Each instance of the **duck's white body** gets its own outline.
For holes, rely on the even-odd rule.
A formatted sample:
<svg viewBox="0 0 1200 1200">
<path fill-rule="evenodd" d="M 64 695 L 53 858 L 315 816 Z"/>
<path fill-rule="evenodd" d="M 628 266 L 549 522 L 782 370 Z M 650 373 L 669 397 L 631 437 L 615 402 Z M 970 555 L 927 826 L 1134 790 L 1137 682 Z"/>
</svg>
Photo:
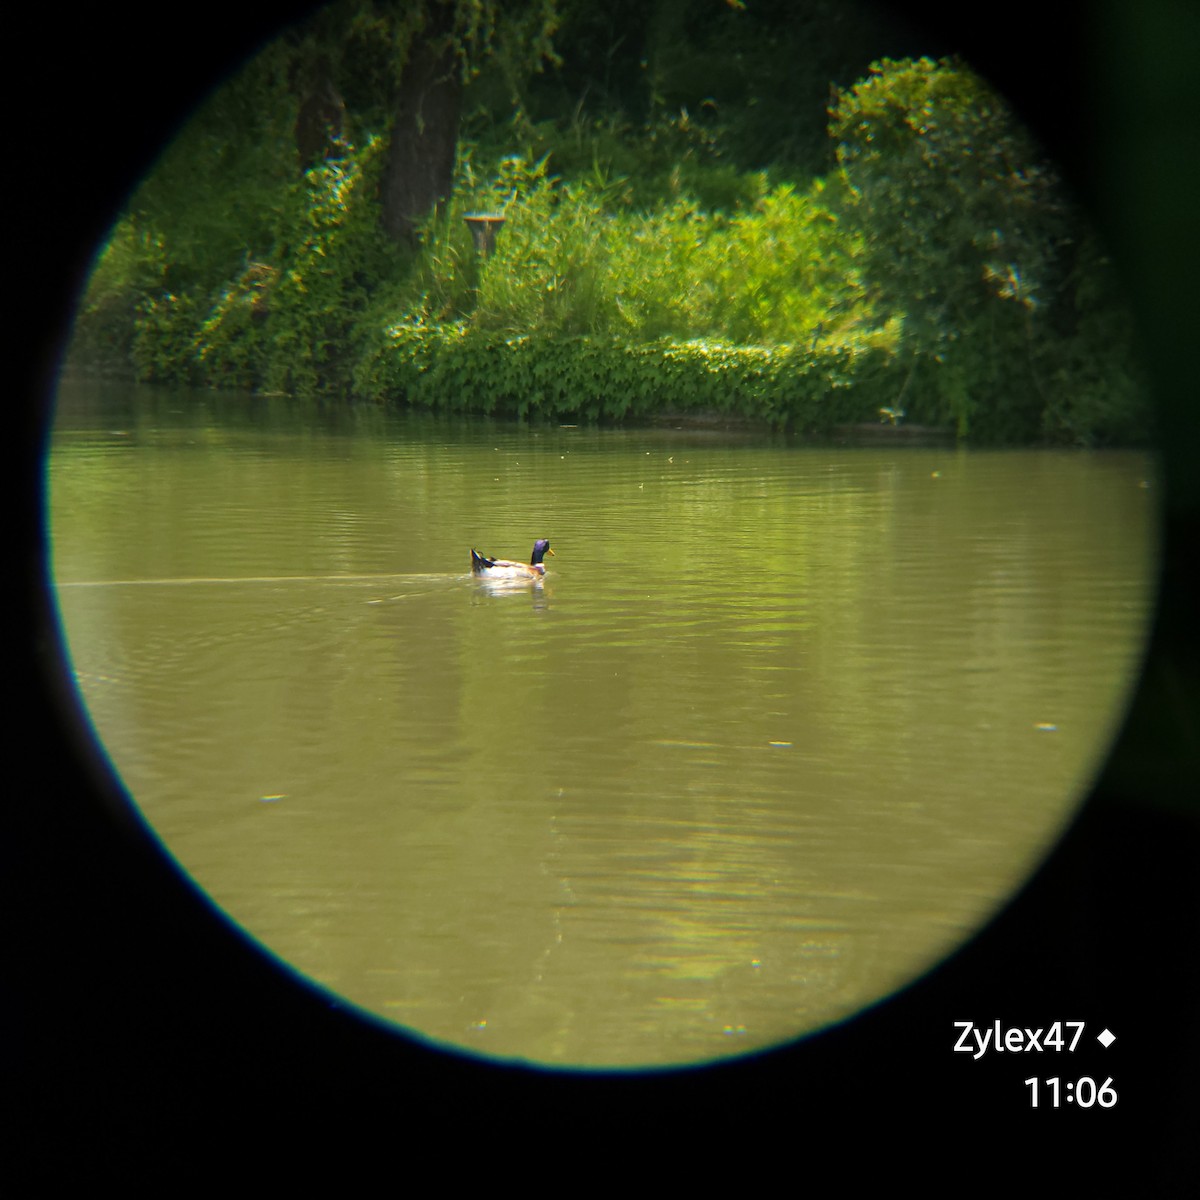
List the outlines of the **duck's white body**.
<svg viewBox="0 0 1200 1200">
<path fill-rule="evenodd" d="M 534 546 L 530 563 L 491 558 L 480 554 L 472 547 L 471 554 L 472 571 L 477 575 L 492 578 L 532 579 L 544 577 L 546 568 L 542 558 L 548 555 L 553 557 L 554 553 L 547 539 L 539 539 Z"/>
</svg>

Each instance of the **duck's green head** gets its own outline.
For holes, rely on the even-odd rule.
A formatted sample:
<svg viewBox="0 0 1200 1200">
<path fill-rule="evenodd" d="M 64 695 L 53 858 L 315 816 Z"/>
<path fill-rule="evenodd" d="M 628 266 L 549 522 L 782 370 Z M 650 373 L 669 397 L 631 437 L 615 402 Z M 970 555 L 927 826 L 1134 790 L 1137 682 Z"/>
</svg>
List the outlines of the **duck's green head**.
<svg viewBox="0 0 1200 1200">
<path fill-rule="evenodd" d="M 550 548 L 550 542 L 546 539 L 538 539 L 534 544 L 531 562 L 532 567 L 540 565 L 546 555 L 553 557 L 555 552 Z"/>
</svg>

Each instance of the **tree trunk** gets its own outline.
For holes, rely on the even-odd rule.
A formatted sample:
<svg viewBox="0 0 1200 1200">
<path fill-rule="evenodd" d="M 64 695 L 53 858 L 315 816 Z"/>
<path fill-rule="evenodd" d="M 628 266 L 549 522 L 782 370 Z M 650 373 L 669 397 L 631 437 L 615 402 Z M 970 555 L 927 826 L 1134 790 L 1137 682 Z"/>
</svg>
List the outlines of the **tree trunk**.
<svg viewBox="0 0 1200 1200">
<path fill-rule="evenodd" d="M 294 69 L 292 83 L 301 98 L 294 127 L 294 134 L 301 170 L 306 171 L 321 162 L 338 147 L 343 135 L 345 112 L 344 102 L 333 81 L 333 71 L 328 55 L 320 55 L 311 63 Z"/>
<path fill-rule="evenodd" d="M 451 192 L 462 97 L 462 79 L 450 38 L 431 28 L 413 43 L 399 83 L 390 142 L 383 177 L 382 216 L 385 231 L 396 240 L 413 246 L 420 222 L 447 200 Z"/>
</svg>

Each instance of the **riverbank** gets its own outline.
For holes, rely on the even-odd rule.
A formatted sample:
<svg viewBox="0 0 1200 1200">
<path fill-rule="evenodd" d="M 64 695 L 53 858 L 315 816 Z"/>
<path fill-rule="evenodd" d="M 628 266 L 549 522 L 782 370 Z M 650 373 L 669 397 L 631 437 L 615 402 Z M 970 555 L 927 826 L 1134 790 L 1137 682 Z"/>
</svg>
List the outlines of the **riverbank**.
<svg viewBox="0 0 1200 1200">
<path fill-rule="evenodd" d="M 959 62 L 880 60 L 826 112 L 833 167 L 824 174 L 732 167 L 715 140 L 695 173 L 680 174 L 698 148 L 673 126 L 668 173 L 643 195 L 594 145 L 582 171 L 565 130 L 547 125 L 547 144 L 514 150 L 509 123 L 493 125 L 489 152 L 463 141 L 447 201 L 403 237 L 385 220 L 389 140 L 376 109 L 297 179 L 293 139 L 246 139 L 244 100 L 293 129 L 295 97 L 265 65 L 209 104 L 131 199 L 99 257 L 79 309 L 79 356 L 129 362 L 141 381 L 573 422 L 655 420 L 665 413 L 702 413 L 820 437 L 846 425 L 931 426 L 981 445 L 1143 446 L 1151 435 L 1147 397 L 1126 307 L 1104 249 L 1060 190 L 1055 172 L 985 84 Z M 486 255 L 475 248 L 466 219 L 477 211 L 504 214 L 504 231 Z M 663 155 L 657 125 L 632 136 L 633 164 Z"/>
<path fill-rule="evenodd" d="M 839 347 L 808 354 L 793 346 L 772 347 L 738 346 L 711 341 L 632 343 L 609 338 L 571 337 L 506 337 L 461 326 L 396 326 L 389 328 L 354 371 L 353 392 L 360 397 L 438 410 L 480 412 L 488 415 L 586 421 L 729 421 L 811 434 L 827 434 L 837 425 L 870 419 L 883 401 L 894 397 L 899 387 L 886 352 Z"/>
<path fill-rule="evenodd" d="M 1050 396 L 1015 369 L 1008 396 L 994 387 L 976 397 L 936 361 L 906 363 L 884 346 L 846 342 L 811 346 L 745 346 L 709 340 L 635 342 L 606 337 L 548 335 L 511 337 L 461 324 L 396 324 L 357 339 L 357 355 L 341 357 L 322 392 L 328 398 L 521 420 L 781 430 L 821 439 L 915 443 L 961 439 L 977 445 L 1145 445 L 1125 408 L 1091 411 L 1088 430 L 1073 436 L 1070 406 L 1079 391 L 1061 387 Z M 253 370 L 242 379 L 211 368 L 211 358 L 197 353 L 167 376 L 139 370 L 127 360 L 92 354 L 77 340 L 66 358 L 66 369 L 78 375 L 290 395 Z"/>
</svg>

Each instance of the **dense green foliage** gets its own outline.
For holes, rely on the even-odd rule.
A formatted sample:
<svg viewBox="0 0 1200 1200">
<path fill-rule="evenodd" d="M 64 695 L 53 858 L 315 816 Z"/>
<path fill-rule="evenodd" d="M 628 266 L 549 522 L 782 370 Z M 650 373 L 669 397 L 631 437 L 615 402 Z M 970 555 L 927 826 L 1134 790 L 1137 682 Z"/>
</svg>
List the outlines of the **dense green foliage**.
<svg viewBox="0 0 1200 1200">
<path fill-rule="evenodd" d="M 1111 292 L 1104 296 L 1106 267 L 1080 213 L 1072 210 L 1056 176 L 1000 99 L 981 80 L 959 64 L 886 60 L 871 67 L 870 76 L 842 94 L 830 114 L 830 134 L 837 142 L 842 223 L 866 240 L 870 279 L 883 310 L 904 314 L 904 333 L 897 352 L 922 381 L 911 406 L 929 420 L 954 422 L 960 432 L 993 440 L 1024 439 L 1040 420 L 1044 436 L 1078 435 L 1062 398 L 1085 383 L 1093 398 L 1124 396 L 1131 409 L 1126 427 L 1105 432 L 1126 438 L 1134 433 L 1136 384 L 1127 318 Z"/>
<path fill-rule="evenodd" d="M 735 346 L 708 341 L 639 342 L 594 336 L 512 337 L 462 326 L 440 324 L 428 327 L 401 325 L 393 328 L 372 356 L 362 361 L 354 385 L 363 396 L 404 397 L 412 406 L 523 417 L 535 413 L 556 419 L 611 420 L 717 414 L 817 434 L 829 433 L 836 424 L 852 421 L 891 394 L 883 353 L 842 348 L 811 354 L 796 347 Z"/>
<path fill-rule="evenodd" d="M 611 83 L 630 68 L 595 16 L 561 0 L 560 70 L 540 75 L 514 24 L 489 32 L 490 60 L 476 66 L 451 200 L 421 226 L 415 248 L 398 246 L 381 232 L 378 195 L 387 139 L 384 54 L 360 4 L 340 51 L 356 67 L 355 98 L 322 160 L 303 172 L 296 156 L 296 49 L 280 43 L 213 97 L 135 194 L 98 260 L 76 329 L 75 358 L 129 362 L 141 378 L 308 394 L 349 395 L 487 412 L 606 419 L 711 410 L 820 432 L 839 422 L 878 421 L 880 410 L 986 441 L 1132 442 L 1145 439 L 1147 420 L 1129 326 L 1106 260 L 1035 146 L 981 80 L 959 63 L 882 59 L 832 99 L 824 152 L 782 142 L 777 161 L 766 159 L 767 116 L 738 109 L 750 85 L 751 20 L 732 8 L 689 26 L 687 3 L 661 0 L 644 20 L 651 83 L 619 85 L 641 108 L 596 83 L 601 59 Z M 706 62 L 724 37 L 738 42 L 737 71 L 718 78 L 724 99 L 668 112 L 662 97 L 688 95 L 687 48 Z M 545 98 L 568 84 L 572 60 L 602 99 L 551 118 Z M 474 210 L 505 215 L 493 255 L 479 257 L 463 217 Z M 529 21 L 544 36 L 553 6 L 530 0 Z M 778 39 L 764 42 L 763 71 L 779 61 Z M 830 13 L 814 0 L 806 15 Z"/>
<path fill-rule="evenodd" d="M 860 279 L 861 240 L 847 234 L 823 198 L 824 183 L 817 179 L 803 195 L 788 183 L 771 188 L 762 174 L 746 181 L 747 202 L 731 213 L 704 210 L 694 199 L 676 198 L 646 212 L 623 200 L 624 182 L 595 178 L 569 183 L 547 176 L 545 161 L 532 165 L 514 155 L 500 162 L 498 174 L 484 187 L 468 176 L 445 214 L 429 224 L 414 279 L 418 289 L 402 317 L 410 322 L 467 320 L 473 327 L 511 334 L 604 334 L 637 340 L 710 338 L 752 345 L 796 344 L 833 339 L 855 328 L 857 340 L 878 343 L 887 333 L 865 331 L 873 316 Z M 506 223 L 493 254 L 480 262 L 462 217 L 475 209 L 505 212 Z"/>
</svg>

